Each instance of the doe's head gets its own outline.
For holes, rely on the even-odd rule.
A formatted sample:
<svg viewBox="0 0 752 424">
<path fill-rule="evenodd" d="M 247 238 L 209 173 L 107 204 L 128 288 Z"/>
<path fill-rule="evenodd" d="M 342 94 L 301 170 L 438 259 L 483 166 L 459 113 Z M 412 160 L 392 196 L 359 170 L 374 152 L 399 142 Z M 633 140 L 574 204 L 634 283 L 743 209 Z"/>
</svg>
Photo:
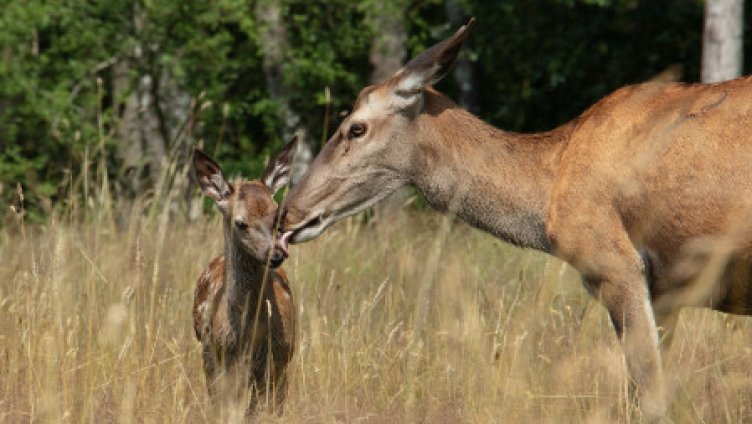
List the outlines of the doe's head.
<svg viewBox="0 0 752 424">
<path fill-rule="evenodd" d="M 472 19 L 451 36 L 415 57 L 389 79 L 361 90 L 352 110 L 326 144 L 296 186 L 288 195 L 283 203 L 284 211 L 282 242 L 298 243 L 317 237 L 331 224 L 374 205 L 398 188 L 412 182 L 414 152 L 418 149 L 416 141 L 433 137 L 438 130 L 423 122 L 431 121 L 425 117 L 434 112 L 426 108 L 427 89 L 449 73 L 456 61 L 459 52 L 476 21 Z"/>
<path fill-rule="evenodd" d="M 199 149 L 194 149 L 193 164 L 196 180 L 203 193 L 214 201 L 223 215 L 225 229 L 231 236 L 231 242 L 239 245 L 252 257 L 263 263 L 269 262 L 272 267 L 278 267 L 287 256 L 287 251 L 274 243 L 276 217 L 278 209 L 273 196 L 277 191 L 288 183 L 290 176 L 290 170 L 297 147 L 297 137 L 293 137 L 288 143 L 269 163 L 258 180 L 241 180 L 233 183 L 228 181 L 219 165 Z"/>
</svg>

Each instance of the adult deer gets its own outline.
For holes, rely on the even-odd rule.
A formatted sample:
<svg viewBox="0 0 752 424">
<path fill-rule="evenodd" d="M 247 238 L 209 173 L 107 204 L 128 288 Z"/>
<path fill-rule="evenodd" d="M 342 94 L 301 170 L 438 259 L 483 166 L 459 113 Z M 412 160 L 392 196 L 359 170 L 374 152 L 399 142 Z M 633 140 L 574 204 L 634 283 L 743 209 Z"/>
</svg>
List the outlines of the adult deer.
<svg viewBox="0 0 752 424">
<path fill-rule="evenodd" d="M 271 411 L 280 411 L 286 392 L 285 370 L 293 354 L 294 344 L 295 313 L 286 275 L 279 266 L 286 257 L 274 243 L 274 225 L 277 209 L 273 194 L 287 183 L 297 140 L 293 139 L 268 165 L 260 180 L 227 182 L 219 165 L 199 150 L 195 150 L 193 161 L 196 179 L 203 193 L 215 201 L 223 216 L 224 254 L 214 258 L 199 279 L 196 287 L 193 314 L 195 333 L 202 345 L 205 376 L 210 395 L 235 402 L 244 394 L 251 395 L 247 411 L 252 414 L 260 403 L 267 401 Z"/>
<path fill-rule="evenodd" d="M 671 336 L 680 306 L 705 306 L 731 313 L 752 314 L 752 292 L 750 288 L 752 217 L 752 79 L 742 79 L 713 85 L 687 85 L 675 83 L 650 83 L 622 88 L 601 100 L 576 119 L 553 130 L 537 134 L 517 134 L 496 129 L 467 112 L 430 87 L 449 72 L 475 20 L 413 59 L 391 78 L 361 91 L 353 108 L 283 204 L 281 247 L 315 238 L 336 221 L 370 207 L 407 183 L 418 188 L 435 209 L 452 211 L 472 225 L 513 244 L 554 254 L 572 264 L 582 275 L 585 287 L 605 305 L 624 349 L 628 369 L 637 390 L 643 416 L 651 420 L 665 413 L 657 324 Z"/>
</svg>

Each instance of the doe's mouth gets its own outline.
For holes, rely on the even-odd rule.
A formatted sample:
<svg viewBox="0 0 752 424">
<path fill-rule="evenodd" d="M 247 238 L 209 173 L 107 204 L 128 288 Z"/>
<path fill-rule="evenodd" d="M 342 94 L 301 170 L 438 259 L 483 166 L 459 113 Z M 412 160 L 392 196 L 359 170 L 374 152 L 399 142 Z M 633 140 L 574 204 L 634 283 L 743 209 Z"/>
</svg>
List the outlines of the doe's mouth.
<svg viewBox="0 0 752 424">
<path fill-rule="evenodd" d="M 330 224 L 330 219 L 326 218 L 322 212 L 305 221 L 300 224 L 294 229 L 281 232 L 278 240 L 277 245 L 287 258 L 289 255 L 289 244 L 291 243 L 295 244 L 304 242 L 314 238 L 321 234 L 326 227 Z"/>
</svg>

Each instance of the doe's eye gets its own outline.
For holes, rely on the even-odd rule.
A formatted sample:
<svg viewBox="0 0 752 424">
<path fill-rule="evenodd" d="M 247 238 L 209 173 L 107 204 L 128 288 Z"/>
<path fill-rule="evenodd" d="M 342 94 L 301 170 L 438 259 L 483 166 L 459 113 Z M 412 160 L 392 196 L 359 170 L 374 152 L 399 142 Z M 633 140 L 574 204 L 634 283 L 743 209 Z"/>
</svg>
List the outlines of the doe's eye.
<svg viewBox="0 0 752 424">
<path fill-rule="evenodd" d="M 235 225 L 238 229 L 242 231 L 247 230 L 248 226 L 248 224 L 241 220 L 235 220 Z"/>
<path fill-rule="evenodd" d="M 356 122 L 351 125 L 348 132 L 348 137 L 351 138 L 357 138 L 363 136 L 366 132 L 367 130 L 367 126 L 363 123 Z"/>
</svg>

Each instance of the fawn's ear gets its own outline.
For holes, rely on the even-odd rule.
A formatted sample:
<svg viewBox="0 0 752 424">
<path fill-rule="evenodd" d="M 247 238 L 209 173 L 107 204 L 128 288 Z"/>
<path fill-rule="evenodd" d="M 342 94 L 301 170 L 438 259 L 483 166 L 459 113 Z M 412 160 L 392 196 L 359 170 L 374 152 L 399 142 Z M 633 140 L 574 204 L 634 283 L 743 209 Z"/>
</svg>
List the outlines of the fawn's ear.
<svg viewBox="0 0 752 424">
<path fill-rule="evenodd" d="M 449 73 L 456 61 L 462 46 L 475 24 L 475 18 L 471 18 L 468 22 L 460 28 L 451 36 L 426 50 L 411 60 L 399 71 L 392 77 L 397 79 L 394 88 L 394 93 L 408 99 L 420 93 L 422 89 L 437 82 Z"/>
<path fill-rule="evenodd" d="M 298 136 L 294 135 L 284 148 L 279 152 L 269 162 L 261 177 L 261 181 L 269 188 L 272 193 L 275 193 L 289 182 L 291 174 L 291 169 L 298 146 Z"/>
<path fill-rule="evenodd" d="M 211 198 L 216 202 L 222 202 L 228 199 L 232 195 L 233 191 L 232 187 L 227 181 L 222 172 L 220 166 L 200 150 L 196 148 L 193 155 L 193 163 L 196 181 L 204 194 Z"/>
</svg>

